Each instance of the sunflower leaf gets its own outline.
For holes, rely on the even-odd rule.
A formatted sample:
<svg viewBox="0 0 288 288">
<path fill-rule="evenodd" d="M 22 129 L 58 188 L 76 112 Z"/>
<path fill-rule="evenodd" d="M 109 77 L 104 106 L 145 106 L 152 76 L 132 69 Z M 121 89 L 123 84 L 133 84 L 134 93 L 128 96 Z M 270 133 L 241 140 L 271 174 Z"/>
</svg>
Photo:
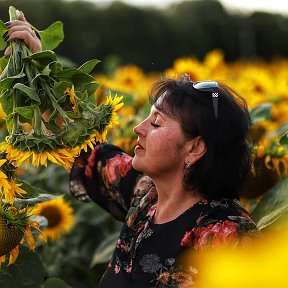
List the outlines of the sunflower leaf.
<svg viewBox="0 0 288 288">
<path fill-rule="evenodd" d="M 119 237 L 119 233 L 117 230 L 117 232 L 113 234 L 100 243 L 96 249 L 90 265 L 92 267 L 98 264 L 101 264 L 109 262 L 111 258 L 113 252 L 115 248 L 115 244 L 116 242 Z"/>
<path fill-rule="evenodd" d="M 27 192 L 27 194 L 25 194 L 25 198 L 32 198 L 36 197 L 40 195 L 39 191 L 37 191 L 37 189 L 29 184 L 25 181 L 22 180 L 18 182 L 21 184 L 21 188 Z"/>
<path fill-rule="evenodd" d="M 250 110 L 249 112 L 252 119 L 252 121 L 254 124 L 261 121 L 266 120 L 272 119 L 271 118 L 271 110 L 272 106 L 271 103 L 263 103 L 259 105 Z"/>
<path fill-rule="evenodd" d="M 95 66 L 100 62 L 101 62 L 100 60 L 96 59 L 92 59 L 83 64 L 78 68 L 81 72 L 89 74 L 90 73 L 91 73 Z"/>
<path fill-rule="evenodd" d="M 40 195 L 33 198 L 26 199 L 20 198 L 15 198 L 14 204 L 16 207 L 16 204 L 21 204 L 21 206 L 34 206 L 35 204 L 45 202 L 54 199 L 59 198 L 64 196 L 62 195 L 55 195 L 45 193 L 41 194 L 38 194 Z M 38 191 L 41 189 L 37 189 Z"/>
<path fill-rule="evenodd" d="M 20 72 L 20 73 L 14 76 L 11 76 L 4 79 L 0 81 L 0 94 L 3 90 L 12 88 L 12 84 L 17 80 L 22 78 L 26 76 L 25 75 L 23 72 Z"/>
<path fill-rule="evenodd" d="M 4 33 L 8 31 L 8 27 L 4 24 L 4 22 L 0 20 L 0 50 L 2 50 L 6 48 L 7 44 L 3 38 L 2 35 L 3 37 Z"/>
<path fill-rule="evenodd" d="M 13 88 L 18 90 L 20 91 L 33 100 L 39 103 L 41 103 L 41 102 L 36 90 L 25 85 L 21 83 L 18 83 L 14 85 Z"/>
<path fill-rule="evenodd" d="M 21 288 L 42 287 L 46 273 L 42 262 L 38 254 L 32 251 L 28 247 L 20 246 L 19 249 L 19 255 L 17 259 L 17 262 L 12 265 L 6 266 L 8 265 L 2 265 L 0 275 L 4 272 L 6 275 L 10 275 L 11 277 L 5 277 L 4 280 L 4 283 L 1 281 L 1 288 L 3 287 L 15 288 L 13 287 Z M 0 280 L 4 279 L 3 278 L 1 275 Z"/>
<path fill-rule="evenodd" d="M 72 288 L 72 287 L 66 284 L 62 279 L 54 277 L 50 278 L 49 278 L 45 281 L 44 286 L 44 288 Z"/>
<path fill-rule="evenodd" d="M 17 113 L 26 119 L 30 120 L 32 119 L 34 115 L 35 105 L 31 105 L 33 106 L 16 107 L 13 111 Z"/>
<path fill-rule="evenodd" d="M 286 212 L 288 211 L 288 176 L 278 183 L 273 188 L 266 192 L 257 205 L 251 213 L 252 217 L 261 228 L 265 228 L 266 226 L 270 225 L 274 222 L 279 218 Z"/>
<path fill-rule="evenodd" d="M 48 65 L 49 64 L 53 62 L 57 61 L 57 59 L 56 55 L 53 51 L 49 50 L 46 50 L 41 52 L 35 53 L 33 54 L 24 58 L 23 57 L 23 62 L 27 61 L 29 62 L 33 60 L 37 61 L 37 64 L 42 66 L 42 69 Z"/>
<path fill-rule="evenodd" d="M 56 48 L 63 40 L 64 38 L 63 23 L 59 21 L 56 21 L 47 28 L 46 29 L 41 31 L 33 27 L 37 32 L 39 34 L 41 41 L 43 50 L 52 50 Z"/>
</svg>

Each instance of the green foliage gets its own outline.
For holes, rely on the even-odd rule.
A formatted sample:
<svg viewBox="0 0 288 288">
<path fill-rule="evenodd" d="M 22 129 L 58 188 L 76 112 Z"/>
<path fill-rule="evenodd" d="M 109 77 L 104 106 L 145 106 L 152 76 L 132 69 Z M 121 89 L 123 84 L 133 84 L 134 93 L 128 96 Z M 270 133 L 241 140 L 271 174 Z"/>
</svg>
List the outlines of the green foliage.
<svg viewBox="0 0 288 288">
<path fill-rule="evenodd" d="M 44 282 L 44 278 L 46 273 L 42 262 L 37 253 L 30 251 L 30 249 L 26 247 L 21 247 L 17 262 L 10 266 L 3 265 L 1 268 L 0 278 L 1 288 L 39 288 Z"/>
<path fill-rule="evenodd" d="M 7 45 L 5 41 L 4 40 L 3 35 L 8 31 L 8 27 L 3 23 L 4 22 L 0 20 L 0 50 L 1 50 L 5 49 Z"/>
<path fill-rule="evenodd" d="M 60 278 L 52 277 L 54 278 L 50 278 L 46 280 L 44 284 L 44 288 L 72 288 L 72 287 L 66 284 L 63 280 L 59 279 Z"/>
<path fill-rule="evenodd" d="M 280 218 L 284 213 L 288 211 L 288 178 L 286 177 L 272 188 L 264 194 L 260 201 L 252 212 L 252 216 L 258 224 L 259 228 L 262 229 L 270 225 Z"/>
<path fill-rule="evenodd" d="M 264 103 L 255 107 L 249 111 L 250 115 L 250 116 L 252 119 L 253 124 L 255 124 L 259 122 L 264 120 L 268 120 L 271 119 L 271 112 L 272 104 L 270 103 Z"/>
<path fill-rule="evenodd" d="M 64 38 L 63 23 L 59 21 L 57 21 L 52 24 L 46 29 L 42 31 L 38 30 L 37 28 L 33 27 L 40 37 L 43 51 L 44 50 L 52 50 L 56 48 L 63 40 Z"/>
</svg>

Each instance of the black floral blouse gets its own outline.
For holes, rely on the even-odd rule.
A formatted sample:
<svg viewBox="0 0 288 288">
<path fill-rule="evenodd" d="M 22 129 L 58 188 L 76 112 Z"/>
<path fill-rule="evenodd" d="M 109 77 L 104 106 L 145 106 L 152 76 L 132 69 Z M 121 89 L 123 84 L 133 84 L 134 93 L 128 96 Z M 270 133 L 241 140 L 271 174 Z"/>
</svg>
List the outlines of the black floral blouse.
<svg viewBox="0 0 288 288">
<path fill-rule="evenodd" d="M 256 231 L 256 225 L 251 219 L 247 211 L 242 208 L 236 199 L 224 199 L 220 201 L 208 201 L 203 199 L 195 204 L 172 221 L 162 224 L 153 224 L 153 216 L 157 208 L 157 192 L 151 179 L 132 168 L 132 158 L 126 154 L 119 148 L 109 144 L 96 145 L 94 150 L 83 153 L 76 160 L 71 171 L 70 182 L 70 188 L 73 195 L 83 201 L 93 200 L 119 220 L 124 222 L 122 230 L 116 244 L 112 259 L 105 272 L 99 285 L 100 288 L 122 288 L 182 287 L 192 287 L 198 273 L 197 267 L 192 265 L 184 266 L 180 263 L 179 258 L 187 249 L 195 251 L 202 251 L 210 247 L 217 247 L 221 245 L 237 245 L 245 239 L 247 240 L 249 232 Z"/>
</svg>

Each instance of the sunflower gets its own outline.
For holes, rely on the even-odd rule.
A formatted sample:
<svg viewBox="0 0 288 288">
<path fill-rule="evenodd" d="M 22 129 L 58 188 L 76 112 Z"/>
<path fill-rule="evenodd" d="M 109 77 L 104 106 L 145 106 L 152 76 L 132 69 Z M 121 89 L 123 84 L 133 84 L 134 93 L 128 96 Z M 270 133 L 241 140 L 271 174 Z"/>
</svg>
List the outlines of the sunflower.
<svg viewBox="0 0 288 288">
<path fill-rule="evenodd" d="M 55 240 L 59 239 L 62 235 L 66 234 L 71 231 L 74 221 L 74 217 L 73 210 L 69 203 L 62 198 L 53 199 L 49 201 L 37 204 L 33 209 L 33 215 L 40 215 L 46 218 L 48 222 L 47 228 L 43 231 L 43 235 L 40 235 L 40 239 L 43 240 L 43 236 L 48 239 Z"/>
<path fill-rule="evenodd" d="M 106 100 L 107 101 L 103 104 L 108 106 L 110 105 L 112 110 L 111 113 L 110 120 L 107 126 L 107 128 L 111 128 L 113 124 L 119 124 L 119 121 L 118 116 L 116 112 L 117 111 L 125 104 L 122 102 L 121 101 L 123 100 L 123 96 L 117 96 L 117 93 L 113 99 L 112 98 L 111 91 L 110 94 L 107 96 Z"/>
<path fill-rule="evenodd" d="M 13 203 L 16 194 L 20 196 L 23 196 L 27 192 L 20 188 L 21 184 L 16 184 L 12 177 L 8 177 L 6 169 L 4 169 L 4 164 L 8 161 L 5 159 L 0 159 L 0 196 L 4 195 L 5 200 L 9 203 Z"/>
<path fill-rule="evenodd" d="M 19 245 L 25 243 L 25 239 L 31 251 L 35 249 L 35 241 L 33 237 L 31 232 L 31 228 L 37 229 L 39 233 L 41 233 L 38 222 L 29 219 L 30 214 L 30 210 L 27 208 L 19 210 L 9 204 L 5 204 L 0 207 L 0 269 L 2 263 L 6 262 L 6 255 L 10 255 L 8 265 L 13 264 L 16 260 L 18 256 L 19 252 Z"/>
<path fill-rule="evenodd" d="M 47 162 L 49 161 L 53 163 L 63 167 L 66 169 L 70 169 L 73 163 L 76 156 L 76 151 L 70 149 L 62 148 L 56 150 L 46 151 L 39 153 L 32 151 L 25 151 L 18 149 L 11 144 L 4 142 L 0 143 L 0 151 L 7 153 L 7 158 L 10 162 L 14 162 L 15 166 L 19 167 L 23 162 L 28 167 L 31 159 L 31 164 L 35 167 L 39 167 L 39 165 L 43 165 L 43 166 L 47 167 Z"/>
</svg>

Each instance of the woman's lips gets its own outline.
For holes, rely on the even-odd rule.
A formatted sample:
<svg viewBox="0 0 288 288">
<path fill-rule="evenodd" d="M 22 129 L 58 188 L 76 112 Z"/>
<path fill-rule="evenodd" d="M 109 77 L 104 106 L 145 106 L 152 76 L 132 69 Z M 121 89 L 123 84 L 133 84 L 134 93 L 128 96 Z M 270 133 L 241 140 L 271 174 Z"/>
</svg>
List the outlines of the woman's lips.
<svg viewBox="0 0 288 288">
<path fill-rule="evenodd" d="M 136 145 L 134 150 L 137 150 L 144 149 L 142 145 L 141 144 L 137 142 L 137 145 Z"/>
</svg>

